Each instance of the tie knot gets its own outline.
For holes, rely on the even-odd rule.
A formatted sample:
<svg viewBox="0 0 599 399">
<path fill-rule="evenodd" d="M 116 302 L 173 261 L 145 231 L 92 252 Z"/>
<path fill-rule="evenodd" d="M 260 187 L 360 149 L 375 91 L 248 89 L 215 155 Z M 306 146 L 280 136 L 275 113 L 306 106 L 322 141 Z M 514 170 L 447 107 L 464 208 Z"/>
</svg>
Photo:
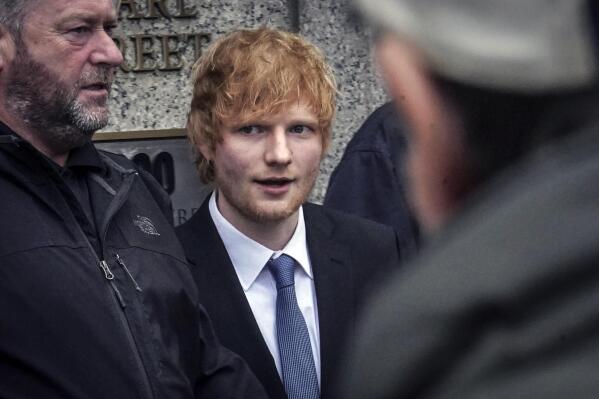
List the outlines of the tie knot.
<svg viewBox="0 0 599 399">
<path fill-rule="evenodd" d="M 271 273 L 276 281 L 277 290 L 294 284 L 294 280 L 295 260 L 291 257 L 287 255 L 283 254 L 276 259 L 270 258 L 267 264 Z"/>
</svg>

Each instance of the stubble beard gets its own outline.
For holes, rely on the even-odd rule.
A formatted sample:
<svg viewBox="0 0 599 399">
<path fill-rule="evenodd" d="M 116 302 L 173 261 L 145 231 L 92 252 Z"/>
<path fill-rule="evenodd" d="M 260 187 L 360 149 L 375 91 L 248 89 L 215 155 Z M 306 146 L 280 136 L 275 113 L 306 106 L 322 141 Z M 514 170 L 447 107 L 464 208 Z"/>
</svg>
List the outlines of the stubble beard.
<svg viewBox="0 0 599 399">
<path fill-rule="evenodd" d="M 318 168 L 303 178 L 298 190 L 294 192 L 292 197 L 287 200 L 284 207 L 272 206 L 264 202 L 253 201 L 251 195 L 246 195 L 232 188 L 226 181 L 234 181 L 230 178 L 219 181 L 218 174 L 215 180 L 216 185 L 220 193 L 235 210 L 247 220 L 253 223 L 262 225 L 275 224 L 283 221 L 292 216 L 307 199 L 316 182 L 316 178 L 318 174 Z"/>
<path fill-rule="evenodd" d="M 25 48 L 21 45 L 10 68 L 6 90 L 6 107 L 9 112 L 21 121 L 47 146 L 55 151 L 66 151 L 81 146 L 89 140 L 94 132 L 106 126 L 109 114 L 107 104 L 107 98 L 97 98 L 83 101 L 78 98 L 81 87 L 94 82 L 103 82 L 109 91 L 114 75 L 114 68 L 109 66 L 98 66 L 85 71 L 76 83 L 69 87 L 61 81 L 59 76 L 52 72 L 44 65 L 33 60 Z"/>
</svg>

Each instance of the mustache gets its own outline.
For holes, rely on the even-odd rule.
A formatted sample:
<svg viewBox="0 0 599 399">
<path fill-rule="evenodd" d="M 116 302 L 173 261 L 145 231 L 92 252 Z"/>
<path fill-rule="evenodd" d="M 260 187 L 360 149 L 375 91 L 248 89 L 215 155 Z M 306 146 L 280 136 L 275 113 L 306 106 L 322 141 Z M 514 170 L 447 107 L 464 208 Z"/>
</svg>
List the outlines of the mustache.
<svg viewBox="0 0 599 399">
<path fill-rule="evenodd" d="M 88 70 L 83 72 L 78 82 L 79 88 L 92 85 L 104 85 L 109 91 L 113 83 L 116 73 L 116 68 L 111 66 L 101 65 Z"/>
</svg>

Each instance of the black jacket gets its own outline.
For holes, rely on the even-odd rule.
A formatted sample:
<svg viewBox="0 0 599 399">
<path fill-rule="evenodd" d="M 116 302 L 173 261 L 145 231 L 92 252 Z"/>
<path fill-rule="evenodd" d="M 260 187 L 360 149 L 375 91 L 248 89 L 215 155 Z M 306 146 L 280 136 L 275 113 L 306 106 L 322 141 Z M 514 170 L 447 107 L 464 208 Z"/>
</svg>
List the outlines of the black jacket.
<svg viewBox="0 0 599 399">
<path fill-rule="evenodd" d="M 306 202 L 303 206 L 306 231 L 306 243 L 313 272 L 318 316 L 321 369 L 321 399 L 342 398 L 336 394 L 337 376 L 347 338 L 355 333 L 356 316 L 367 298 L 378 289 L 380 282 L 399 267 L 400 259 L 397 237 L 392 228 Z M 274 360 L 266 344 L 236 273 L 230 257 L 211 217 L 207 198 L 191 219 L 176 229 L 192 268 L 192 272 L 200 291 L 200 299 L 212 318 L 215 330 L 224 345 L 244 357 L 265 388 L 271 399 L 286 399 L 285 389 L 276 368 Z"/>
<path fill-rule="evenodd" d="M 87 177 L 92 206 L 95 212 L 99 242 L 93 244 L 88 237 L 93 224 L 86 223 L 74 197 L 45 158 L 27 143 L 12 137 L 6 127 L 1 126 L 0 163 L 0 359 L 0 398 L 194 398 L 264 397 L 261 388 L 241 360 L 218 344 L 204 310 L 198 305 L 198 295 L 180 246 L 171 227 L 168 197 L 148 174 L 138 171 L 123 157 L 105 153 L 100 154 L 103 166 Z"/>
<path fill-rule="evenodd" d="M 403 255 L 416 250 L 419 242 L 419 230 L 408 205 L 403 167 L 407 146 L 405 135 L 406 128 L 397 114 L 397 110 L 394 103 L 386 103 L 371 114 L 348 143 L 341 160 L 331 175 L 323 205 L 328 208 L 335 209 L 360 216 L 392 227 L 397 231 L 403 251 Z"/>
</svg>

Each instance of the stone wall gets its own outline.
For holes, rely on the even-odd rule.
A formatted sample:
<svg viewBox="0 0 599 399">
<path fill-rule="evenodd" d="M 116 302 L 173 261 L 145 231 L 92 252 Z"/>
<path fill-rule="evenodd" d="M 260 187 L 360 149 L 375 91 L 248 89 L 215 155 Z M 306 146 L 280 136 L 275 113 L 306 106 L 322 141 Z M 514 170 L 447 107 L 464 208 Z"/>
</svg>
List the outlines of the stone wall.
<svg viewBox="0 0 599 399">
<path fill-rule="evenodd" d="M 353 21 L 349 9 L 349 0 L 237 0 L 120 0 L 120 21 L 115 37 L 125 56 L 125 62 L 118 74 L 112 93 L 112 115 L 105 132 L 147 131 L 150 137 L 154 130 L 184 128 L 191 94 L 189 75 L 193 62 L 210 41 L 235 29 L 265 25 L 290 30 L 297 30 L 324 51 L 335 72 L 339 85 L 338 113 L 334 126 L 333 140 L 330 151 L 321 166 L 321 173 L 311 197 L 314 202 L 322 202 L 330 174 L 339 161 L 347 143 L 369 113 L 385 101 L 386 96 L 376 78 L 371 61 L 369 33 Z"/>
</svg>

